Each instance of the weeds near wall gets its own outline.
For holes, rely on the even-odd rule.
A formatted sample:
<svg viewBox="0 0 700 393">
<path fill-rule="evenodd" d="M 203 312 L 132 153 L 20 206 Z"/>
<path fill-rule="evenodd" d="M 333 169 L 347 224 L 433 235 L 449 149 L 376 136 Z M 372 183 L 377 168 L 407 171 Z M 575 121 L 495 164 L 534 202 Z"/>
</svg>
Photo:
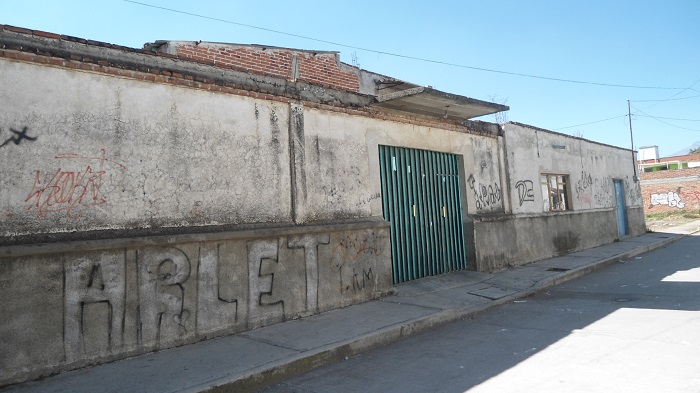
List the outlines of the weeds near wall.
<svg viewBox="0 0 700 393">
<path fill-rule="evenodd" d="M 645 214 L 645 220 L 649 221 L 670 220 L 683 218 L 690 219 L 700 219 L 700 210 L 696 210 L 692 211 L 685 211 L 667 212 L 653 213 Z"/>
</svg>

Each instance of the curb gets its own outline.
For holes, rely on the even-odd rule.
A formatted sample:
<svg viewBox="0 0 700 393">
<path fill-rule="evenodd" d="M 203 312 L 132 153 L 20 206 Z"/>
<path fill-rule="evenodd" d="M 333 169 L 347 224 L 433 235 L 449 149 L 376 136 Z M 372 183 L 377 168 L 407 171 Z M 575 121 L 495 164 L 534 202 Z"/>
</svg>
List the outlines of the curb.
<svg viewBox="0 0 700 393">
<path fill-rule="evenodd" d="M 688 234 L 675 234 L 669 238 L 597 261 L 587 266 L 563 272 L 558 275 L 540 281 L 528 288 L 495 300 L 478 308 L 445 310 L 383 328 L 373 332 L 298 354 L 292 357 L 265 365 L 233 380 L 225 378 L 209 382 L 208 386 L 198 391 L 205 392 L 255 392 L 295 376 L 323 366 L 332 364 L 382 346 L 386 346 L 402 339 L 460 319 L 471 318 L 492 308 L 529 296 L 546 289 L 580 277 L 626 259 L 660 248 L 689 236 Z"/>
</svg>

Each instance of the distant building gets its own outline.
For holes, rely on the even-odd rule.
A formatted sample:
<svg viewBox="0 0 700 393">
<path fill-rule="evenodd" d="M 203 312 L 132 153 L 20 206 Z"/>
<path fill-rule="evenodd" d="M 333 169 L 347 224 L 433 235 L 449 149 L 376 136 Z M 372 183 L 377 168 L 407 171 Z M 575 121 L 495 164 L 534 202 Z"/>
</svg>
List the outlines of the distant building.
<svg viewBox="0 0 700 393">
<path fill-rule="evenodd" d="M 644 204 L 645 214 L 683 210 L 687 211 L 700 209 L 700 154 L 693 154 L 665 157 L 658 157 L 658 146 L 648 146 L 639 148 L 638 159 L 638 166 L 640 174 L 640 182 Z"/>
</svg>

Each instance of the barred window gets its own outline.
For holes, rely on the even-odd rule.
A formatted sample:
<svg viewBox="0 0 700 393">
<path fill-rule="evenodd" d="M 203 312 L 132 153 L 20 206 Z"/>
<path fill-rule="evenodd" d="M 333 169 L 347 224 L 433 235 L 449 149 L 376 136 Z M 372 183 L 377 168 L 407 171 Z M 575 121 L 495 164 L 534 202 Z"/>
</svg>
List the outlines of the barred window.
<svg viewBox="0 0 700 393">
<path fill-rule="evenodd" d="M 561 211 L 570 210 L 569 201 L 568 176 L 559 174 L 541 174 L 541 184 L 543 199 L 543 205 L 544 211 Z"/>
</svg>

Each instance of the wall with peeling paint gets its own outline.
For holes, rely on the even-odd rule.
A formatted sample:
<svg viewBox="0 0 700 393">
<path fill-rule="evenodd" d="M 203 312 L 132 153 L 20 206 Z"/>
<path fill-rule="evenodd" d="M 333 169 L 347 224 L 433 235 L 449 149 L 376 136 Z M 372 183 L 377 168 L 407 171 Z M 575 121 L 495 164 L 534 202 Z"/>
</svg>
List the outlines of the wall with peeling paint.
<svg viewBox="0 0 700 393">
<path fill-rule="evenodd" d="M 511 193 L 514 214 L 536 214 L 544 212 L 542 201 L 544 197 L 540 185 L 540 174 L 562 174 L 568 176 L 570 210 L 577 211 L 597 209 L 611 209 L 615 206 L 613 180 L 618 178 L 624 182 L 625 190 L 625 203 L 628 208 L 638 209 L 642 204 L 639 182 L 634 181 L 634 163 L 631 151 L 589 141 L 584 139 L 511 123 L 504 126 L 505 130 L 506 149 L 508 153 L 508 171 L 511 181 Z"/>
<path fill-rule="evenodd" d="M 0 166 L 3 175 L 0 190 L 0 236 L 40 233 L 118 229 L 290 221 L 289 183 L 288 106 L 284 104 L 80 72 L 0 60 L 0 99 L 3 103 L 0 124 L 2 130 L 23 130 L 35 140 L 6 145 L 0 149 Z"/>
<path fill-rule="evenodd" d="M 0 148 L 0 314 L 0 386 L 84 366 L 243 331 L 377 298 L 392 288 L 389 226 L 361 202 L 377 191 L 366 180 L 369 175 L 366 143 L 349 148 L 342 141 L 362 137 L 366 124 L 349 121 L 333 138 L 337 143 L 320 142 L 328 162 L 314 161 L 313 134 L 306 136 L 306 118 L 334 118 L 299 104 L 214 92 L 0 59 L 0 139 L 10 140 Z M 325 188 L 330 196 L 334 186 L 341 197 L 320 205 L 315 195 Z M 53 237 L 69 233 L 67 241 Z M 93 241 L 96 233 L 108 234 Z M 326 127 L 317 134 L 331 134 Z"/>
<path fill-rule="evenodd" d="M 625 166 L 624 151 L 553 133 L 506 125 L 505 138 L 496 124 L 429 118 L 371 108 L 372 96 L 200 63 L 169 56 L 7 31 L 0 31 L 0 103 L 0 269 L 0 385 L 266 325 L 376 298 L 392 287 L 390 230 L 382 215 L 379 145 L 388 145 L 450 153 L 459 156 L 465 233 L 470 268 L 489 271 L 615 240 L 611 200 L 595 193 L 613 179 L 631 180 L 631 165 Z M 543 213 L 538 178 L 541 173 L 569 174 L 573 212 Z M 626 195 L 631 232 L 637 235 L 643 218 L 638 188 L 630 186 Z M 366 92 L 370 81 L 360 78 L 358 90 Z M 568 146 L 562 151 L 551 151 L 552 144 Z"/>
<path fill-rule="evenodd" d="M 634 168 L 631 151 L 516 123 L 504 124 L 507 182 L 507 192 L 510 197 L 507 209 L 512 215 L 476 217 L 474 221 L 476 269 L 485 271 L 496 270 L 588 248 L 612 242 L 619 238 L 617 224 L 615 193 L 613 180 L 621 180 L 624 184 L 627 225 L 631 236 L 642 235 L 646 230 L 639 182 L 634 181 Z M 544 198 L 548 197 L 541 187 L 540 178 L 541 174 L 558 174 L 568 176 L 568 209 L 564 211 L 545 211 Z"/>
<path fill-rule="evenodd" d="M 131 240 L 98 241 L 50 245 L 42 247 L 16 246 L 6 248 L 0 258 L 0 321 L 0 386 L 84 366 L 243 331 L 373 299 L 385 293 L 391 286 L 390 264 L 384 262 L 391 252 L 388 226 L 380 222 L 362 224 L 299 228 L 143 239 L 139 242 Z"/>
</svg>

